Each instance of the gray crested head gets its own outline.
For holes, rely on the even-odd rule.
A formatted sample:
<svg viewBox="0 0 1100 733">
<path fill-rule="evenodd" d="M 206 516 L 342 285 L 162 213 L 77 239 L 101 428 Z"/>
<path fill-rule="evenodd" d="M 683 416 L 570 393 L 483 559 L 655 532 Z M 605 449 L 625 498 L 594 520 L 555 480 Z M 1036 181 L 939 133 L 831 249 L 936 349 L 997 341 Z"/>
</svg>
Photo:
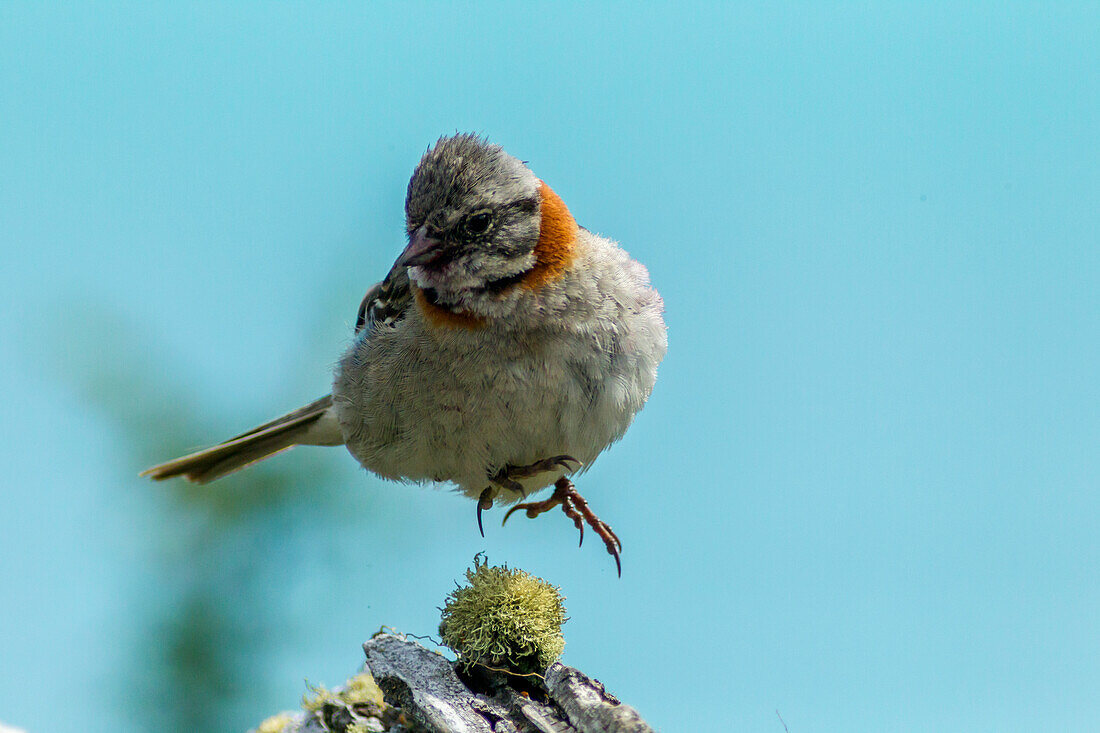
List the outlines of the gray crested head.
<svg viewBox="0 0 1100 733">
<path fill-rule="evenodd" d="M 438 300 L 440 305 L 468 308 L 499 290 L 500 285 L 520 276 L 535 265 L 534 249 L 539 237 L 540 219 L 539 179 L 519 160 L 472 133 L 440 138 L 424 155 L 410 179 L 406 201 L 406 224 L 410 242 L 398 262 L 408 266 L 411 279 Z"/>
</svg>

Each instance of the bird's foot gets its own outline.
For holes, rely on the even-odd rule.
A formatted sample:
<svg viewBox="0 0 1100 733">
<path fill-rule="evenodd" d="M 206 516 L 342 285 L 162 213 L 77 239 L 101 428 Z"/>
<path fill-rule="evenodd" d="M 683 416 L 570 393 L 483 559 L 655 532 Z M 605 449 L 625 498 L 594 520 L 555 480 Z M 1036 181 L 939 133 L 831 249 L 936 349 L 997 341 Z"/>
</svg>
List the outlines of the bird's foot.
<svg viewBox="0 0 1100 733">
<path fill-rule="evenodd" d="M 580 534 L 580 543 L 583 544 L 584 524 L 588 524 L 604 542 L 608 552 L 615 560 L 618 574 L 621 578 L 621 568 L 620 553 L 622 548 L 621 541 L 606 523 L 601 520 L 589 507 L 587 502 L 577 491 L 574 485 L 568 478 L 562 477 L 556 482 L 554 491 L 550 498 L 544 501 L 518 504 L 509 510 L 502 521 L 502 526 L 515 511 L 523 509 L 528 518 L 534 518 L 560 505 L 563 511 L 574 523 Z"/>
<path fill-rule="evenodd" d="M 488 478 L 496 485 L 525 497 L 527 492 L 519 480 L 557 469 L 562 469 L 571 474 L 585 465 L 579 460 L 568 455 L 559 455 L 537 461 L 525 466 L 506 465 Z M 480 496 L 478 510 L 492 508 L 492 498 L 489 487 Z"/>
<path fill-rule="evenodd" d="M 524 490 L 518 479 L 528 478 L 543 473 L 563 469 L 568 473 L 573 473 L 583 467 L 583 462 L 569 455 L 559 455 L 537 461 L 531 464 L 523 466 L 506 465 L 491 477 L 492 481 L 505 488 L 526 495 Z"/>
</svg>

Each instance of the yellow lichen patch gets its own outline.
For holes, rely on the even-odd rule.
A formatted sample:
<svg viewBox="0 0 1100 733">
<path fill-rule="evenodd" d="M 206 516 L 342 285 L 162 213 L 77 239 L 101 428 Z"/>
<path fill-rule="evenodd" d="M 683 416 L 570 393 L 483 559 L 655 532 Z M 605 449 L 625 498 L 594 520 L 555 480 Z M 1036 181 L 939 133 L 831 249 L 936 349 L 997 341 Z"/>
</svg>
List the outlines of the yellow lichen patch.
<svg viewBox="0 0 1100 733">
<path fill-rule="evenodd" d="M 458 654 L 461 663 L 467 667 L 477 664 L 494 668 L 504 668 L 518 674 L 540 673 L 560 657 L 565 643 L 560 627 L 566 620 L 562 596 L 556 587 L 523 571 L 500 567 L 491 567 L 475 558 L 474 568 L 465 572 L 470 586 L 458 588 L 450 594 L 444 608 L 440 628 L 443 643 Z"/>
<path fill-rule="evenodd" d="M 292 713 L 283 712 L 270 717 L 266 719 L 256 728 L 255 733 L 281 733 L 289 723 L 294 719 Z"/>
<path fill-rule="evenodd" d="M 321 686 L 315 686 L 307 684 L 309 691 L 302 699 L 302 708 L 310 712 L 315 712 L 321 709 L 326 703 L 333 702 L 337 699 L 335 693 Z"/>
<path fill-rule="evenodd" d="M 370 702 L 381 708 L 385 705 L 382 692 L 369 672 L 364 672 L 348 680 L 347 686 L 340 693 L 341 698 L 348 704 L 357 704 Z"/>
<path fill-rule="evenodd" d="M 333 691 L 320 686 L 309 685 L 310 694 L 303 696 L 302 703 L 303 709 L 312 712 L 318 711 L 328 703 L 339 703 L 345 706 L 366 703 L 373 703 L 380 709 L 384 707 L 383 693 L 377 685 L 369 672 L 364 672 L 348 680 L 346 686 Z"/>
</svg>

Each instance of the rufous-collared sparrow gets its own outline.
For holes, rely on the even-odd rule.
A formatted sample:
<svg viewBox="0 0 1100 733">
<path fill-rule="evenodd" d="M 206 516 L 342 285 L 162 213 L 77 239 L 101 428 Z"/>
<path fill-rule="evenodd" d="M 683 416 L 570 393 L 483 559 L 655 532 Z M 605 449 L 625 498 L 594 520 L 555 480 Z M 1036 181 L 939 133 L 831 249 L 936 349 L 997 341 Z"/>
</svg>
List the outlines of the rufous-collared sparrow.
<svg viewBox="0 0 1100 733">
<path fill-rule="evenodd" d="M 475 135 L 464 134 L 442 138 L 424 154 L 409 183 L 406 202 L 407 245 L 385 279 L 370 289 L 360 306 L 354 340 L 336 367 L 332 394 L 213 447 L 151 468 L 143 474 L 160 480 L 179 475 L 197 483 L 211 481 L 294 445 L 344 445 L 366 469 L 386 478 L 414 482 L 449 482 L 477 502 L 477 517 L 496 501 L 515 502 L 553 483 L 554 494 L 545 501 L 516 504 L 505 517 L 522 508 L 530 518 L 559 505 L 582 533 L 585 522 L 599 534 L 621 573 L 619 538 L 591 511 L 568 477 L 589 465 L 610 444 L 621 438 L 650 394 L 667 345 L 662 300 L 649 283 L 647 270 L 612 241 L 578 226 L 563 201 L 521 161 Z"/>
</svg>

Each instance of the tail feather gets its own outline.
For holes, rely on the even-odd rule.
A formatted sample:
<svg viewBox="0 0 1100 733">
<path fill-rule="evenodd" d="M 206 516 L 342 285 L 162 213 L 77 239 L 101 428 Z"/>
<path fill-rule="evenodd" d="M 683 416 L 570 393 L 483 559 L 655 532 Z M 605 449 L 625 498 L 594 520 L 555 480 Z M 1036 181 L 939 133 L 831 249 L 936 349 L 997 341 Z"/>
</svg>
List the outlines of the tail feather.
<svg viewBox="0 0 1100 733">
<path fill-rule="evenodd" d="M 196 483 L 207 483 L 246 467 L 251 464 L 299 444 L 326 445 L 337 445 L 343 442 L 338 425 L 332 412 L 332 396 L 328 394 L 310 404 L 254 428 L 217 445 L 150 468 L 140 474 L 158 481 L 179 476 Z"/>
</svg>

